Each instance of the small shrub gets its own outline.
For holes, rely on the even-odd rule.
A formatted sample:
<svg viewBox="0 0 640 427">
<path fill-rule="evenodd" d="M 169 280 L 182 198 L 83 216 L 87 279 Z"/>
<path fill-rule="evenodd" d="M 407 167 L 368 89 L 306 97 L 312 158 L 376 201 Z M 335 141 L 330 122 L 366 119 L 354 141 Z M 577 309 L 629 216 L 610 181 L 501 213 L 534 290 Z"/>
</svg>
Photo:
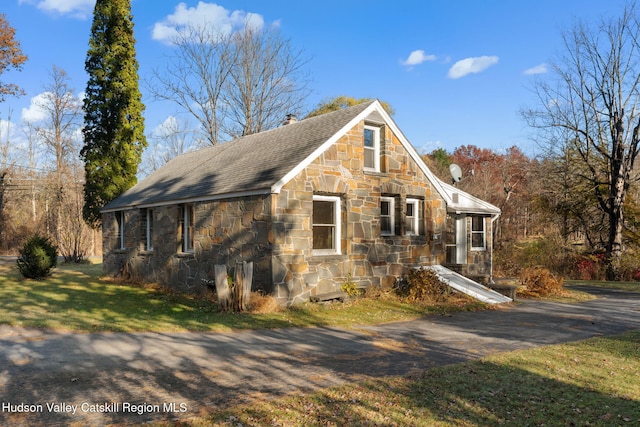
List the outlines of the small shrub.
<svg viewBox="0 0 640 427">
<path fill-rule="evenodd" d="M 342 292 L 344 292 L 351 297 L 355 297 L 360 296 L 361 292 L 356 283 L 352 281 L 351 276 L 352 275 L 348 274 L 346 279 L 342 284 L 340 288 Z"/>
<path fill-rule="evenodd" d="M 440 279 L 434 271 L 429 269 L 410 269 L 407 275 L 397 282 L 396 287 L 396 291 L 399 296 L 403 297 L 410 302 L 443 302 L 447 300 L 452 292 L 450 287 Z"/>
<path fill-rule="evenodd" d="M 500 245 L 494 252 L 494 274 L 501 277 L 520 277 L 525 269 L 529 267 L 542 266 L 557 274 L 568 275 L 570 272 L 566 270 L 572 268 L 574 261 L 570 258 L 574 250 L 568 246 L 557 236 L 552 235 L 547 237 L 535 237 L 524 240 L 507 242 Z"/>
<path fill-rule="evenodd" d="M 548 269 L 539 267 L 532 267 L 524 270 L 521 276 L 520 285 L 521 283 L 522 289 L 518 291 L 522 296 L 541 297 L 556 295 L 561 295 L 565 293 L 563 286 L 563 280 L 555 278 L 551 272 Z"/>
<path fill-rule="evenodd" d="M 571 267 L 568 272 L 571 278 L 579 280 L 603 280 L 605 276 L 605 272 L 604 253 L 598 253 L 593 254 L 589 253 L 582 253 L 580 254 L 576 254 L 568 260 L 568 263 Z"/>
<path fill-rule="evenodd" d="M 48 238 L 36 235 L 28 240 L 24 245 L 20 251 L 20 255 L 17 261 L 17 266 L 20 272 L 25 278 L 38 279 L 44 278 L 50 275 L 52 270 L 57 264 L 57 247 L 50 242 Z"/>
<path fill-rule="evenodd" d="M 275 313 L 280 311 L 280 307 L 277 301 L 273 296 L 269 295 L 264 295 L 263 293 L 259 292 L 252 291 L 249 306 L 248 311 L 252 313 Z"/>
<path fill-rule="evenodd" d="M 398 298 L 392 289 L 385 289 L 378 285 L 372 285 L 365 288 L 363 292 L 363 297 L 367 299 L 375 299 L 379 300 L 389 298 L 387 297 Z"/>
</svg>

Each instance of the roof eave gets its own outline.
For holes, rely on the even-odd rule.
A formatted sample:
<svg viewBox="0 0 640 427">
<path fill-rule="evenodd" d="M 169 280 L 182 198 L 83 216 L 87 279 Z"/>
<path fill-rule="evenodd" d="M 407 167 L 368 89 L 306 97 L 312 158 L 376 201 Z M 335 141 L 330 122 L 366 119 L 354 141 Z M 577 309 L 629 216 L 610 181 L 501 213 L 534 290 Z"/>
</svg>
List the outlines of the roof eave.
<svg viewBox="0 0 640 427">
<path fill-rule="evenodd" d="M 207 202 L 226 199 L 270 194 L 270 188 L 263 188 L 240 192 L 227 193 L 212 195 L 180 199 L 174 199 L 163 201 L 147 203 L 128 204 L 111 207 L 107 206 L 99 211 L 102 213 L 106 213 L 127 210 L 159 207 L 164 206 L 190 203 Z"/>
</svg>

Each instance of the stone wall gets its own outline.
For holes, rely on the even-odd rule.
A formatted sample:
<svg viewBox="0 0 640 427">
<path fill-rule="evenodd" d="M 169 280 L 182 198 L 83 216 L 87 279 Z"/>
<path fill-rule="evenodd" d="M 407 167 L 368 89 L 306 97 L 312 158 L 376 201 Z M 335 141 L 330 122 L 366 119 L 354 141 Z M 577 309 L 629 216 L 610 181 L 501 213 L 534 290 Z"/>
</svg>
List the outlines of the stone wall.
<svg viewBox="0 0 640 427">
<path fill-rule="evenodd" d="M 276 297 L 282 301 L 305 301 L 311 296 L 339 290 L 342 283 L 349 278 L 361 287 L 374 285 L 389 287 L 412 266 L 427 265 L 442 262 L 444 255 L 442 239 L 434 239 L 433 235 L 443 235 L 446 206 L 423 173 L 388 127 L 381 127 L 381 172 L 368 172 L 363 170 L 364 147 L 362 136 L 365 122 L 361 122 L 328 149 L 282 188 L 281 192 L 274 196 L 274 228 L 283 231 L 275 242 L 273 262 L 273 281 Z M 341 254 L 313 256 L 311 216 L 314 195 L 333 195 L 341 198 Z M 380 196 L 394 197 L 396 210 L 396 236 L 380 236 Z M 404 236 L 403 207 L 408 197 L 420 200 L 420 236 Z"/>
<path fill-rule="evenodd" d="M 118 248 L 116 213 L 103 214 L 104 272 L 110 276 L 121 275 L 132 279 L 153 282 L 180 290 L 198 293 L 214 288 L 214 265 L 226 264 L 231 271 L 239 261 L 254 261 L 254 289 L 273 295 L 282 303 L 293 303 L 307 300 L 312 296 L 338 290 L 347 279 L 362 287 L 374 286 L 391 287 L 410 267 L 443 263 L 446 208 L 444 201 L 389 127 L 381 126 L 380 172 L 364 171 L 363 121 L 348 132 L 282 187 L 280 193 L 194 203 L 194 249 L 189 252 L 182 252 L 180 224 L 182 206 L 177 204 L 153 208 L 153 250 L 145 250 L 144 227 L 145 209 L 125 210 L 125 249 Z M 329 255 L 314 255 L 312 220 L 314 195 L 334 196 L 340 199 L 341 253 Z M 380 231 L 381 197 L 392 197 L 395 202 L 395 235 L 383 236 Z M 419 200 L 419 235 L 407 235 L 403 215 L 405 204 L 408 198 Z M 470 253 L 468 274 L 481 275 L 490 267 L 490 251 Z"/>
<path fill-rule="evenodd" d="M 142 209 L 125 210 L 125 249 L 118 249 L 116 213 L 103 214 L 104 251 L 103 272 L 109 276 L 121 276 L 140 281 L 153 282 L 182 291 L 201 293 L 214 288 L 214 264 L 226 264 L 230 273 L 238 261 L 254 261 L 254 289 L 271 293 L 271 268 L 272 234 L 270 225 L 271 207 L 271 195 L 266 195 L 224 200 L 195 203 L 194 251 L 183 252 L 180 227 L 181 205 L 170 205 L 153 208 L 153 250 L 144 250 L 144 227 L 141 219 L 147 213 Z"/>
</svg>

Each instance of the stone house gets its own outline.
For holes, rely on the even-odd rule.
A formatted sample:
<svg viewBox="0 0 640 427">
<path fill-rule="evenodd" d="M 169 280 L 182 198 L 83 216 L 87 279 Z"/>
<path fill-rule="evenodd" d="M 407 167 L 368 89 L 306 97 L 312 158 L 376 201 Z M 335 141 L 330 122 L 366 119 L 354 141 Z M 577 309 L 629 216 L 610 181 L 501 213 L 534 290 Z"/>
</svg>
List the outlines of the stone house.
<svg viewBox="0 0 640 427">
<path fill-rule="evenodd" d="M 103 272 L 110 276 L 126 275 L 131 278 L 198 293 L 212 287 L 214 280 L 214 264 L 225 264 L 232 269 L 240 261 L 253 261 L 253 288 L 274 295 L 282 304 L 307 300 L 312 296 L 338 290 L 347 278 L 361 286 L 390 286 L 411 267 L 438 264 L 444 264 L 467 276 L 488 279 L 491 275 L 492 224 L 500 213 L 499 209 L 439 180 L 432 173 L 378 101 L 374 101 L 297 122 L 176 157 L 103 208 Z"/>
</svg>

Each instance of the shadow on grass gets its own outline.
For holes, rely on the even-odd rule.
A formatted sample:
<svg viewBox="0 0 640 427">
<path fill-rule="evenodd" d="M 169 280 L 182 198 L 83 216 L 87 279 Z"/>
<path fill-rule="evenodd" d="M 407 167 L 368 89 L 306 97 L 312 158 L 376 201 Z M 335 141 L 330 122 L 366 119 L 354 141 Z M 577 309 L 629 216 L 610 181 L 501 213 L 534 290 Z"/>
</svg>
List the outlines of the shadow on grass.
<svg viewBox="0 0 640 427">
<path fill-rule="evenodd" d="M 4 402 L 26 403 L 43 406 L 43 410 L 30 413 L 0 412 L 0 425 L 103 425 L 111 423 L 138 423 L 204 415 L 213 410 L 239 404 L 258 402 L 293 394 L 307 393 L 380 374 L 391 375 L 406 373 L 407 369 L 424 363 L 424 355 L 405 347 L 380 346 L 380 339 L 355 332 L 327 328 L 307 329 L 262 330 L 260 334 L 241 332 L 226 334 L 194 333 L 177 334 L 159 333 L 114 334 L 59 334 L 31 337 L 0 337 L 0 400 Z M 101 412 L 55 413 L 46 411 L 46 403 L 65 402 L 72 405 L 95 405 L 107 402 L 120 402 L 118 409 Z M 124 410 L 123 403 L 159 405 L 150 410 L 139 413 Z M 166 402 L 186 408 L 185 413 L 167 411 Z M 455 360 L 462 360 L 464 356 L 452 350 L 449 356 Z"/>
<path fill-rule="evenodd" d="M 497 425 L 504 420 L 520 426 L 536 410 L 558 423 L 548 425 L 567 425 L 579 412 L 595 426 L 602 417 L 622 417 L 637 421 L 638 393 L 623 395 L 605 392 L 590 384 L 581 384 L 562 374 L 547 376 L 545 360 L 557 360 L 556 350 L 537 359 L 537 366 L 530 361 L 487 361 L 433 369 L 482 357 L 481 351 L 522 347 L 523 331 L 532 334 L 535 345 L 549 344 L 551 325 L 564 325 L 573 334 L 598 335 L 608 322 L 584 320 L 584 315 L 567 317 L 565 311 L 553 311 L 554 304 L 546 304 L 543 311 L 532 313 L 538 324 L 524 324 L 524 319 L 513 319 L 517 311 L 469 313 L 384 326 L 358 331 L 317 327 L 227 333 L 46 334 L 31 336 L 0 336 L 0 401 L 46 405 L 52 402 L 65 402 L 74 405 L 120 402 L 118 410 L 70 413 L 0 413 L 0 425 L 102 425 L 206 417 L 209 412 L 242 404 L 252 404 L 249 425 L 269 425 L 284 411 L 294 417 L 289 425 L 326 425 L 325 419 L 340 425 L 432 425 L 421 420 L 444 420 L 453 425 Z M 638 334 L 606 341 L 605 359 L 629 357 L 637 362 Z M 619 309 L 613 321 L 621 324 L 623 300 L 598 301 L 608 313 L 612 306 Z M 123 404 L 150 404 L 150 410 L 124 411 Z M 637 370 L 616 373 L 630 383 L 637 383 Z M 283 402 L 284 409 L 274 410 L 273 399 L 293 395 L 298 397 Z M 187 411 L 173 413 L 170 408 L 182 409 L 184 403 Z M 221 413 L 223 424 L 232 414 Z M 590 306 L 575 307 L 582 312 Z M 361 385 L 345 387 L 346 382 Z M 558 335 L 564 341 L 570 335 Z M 435 334 L 448 329 L 444 335 Z"/>
<path fill-rule="evenodd" d="M 100 266 L 71 265 L 58 267 L 52 276 L 42 281 L 21 279 L 14 266 L 1 266 L 0 277 L 0 323 L 32 327 L 87 332 L 102 331 L 123 332 L 156 330 L 179 331 L 230 330 L 236 328 L 255 329 L 265 327 L 287 327 L 292 325 L 285 319 L 281 320 L 274 316 L 226 313 L 221 312 L 217 304 L 209 300 L 147 287 L 133 286 L 100 279 Z"/>
<path fill-rule="evenodd" d="M 101 265 L 63 265 L 56 269 L 51 277 L 41 281 L 21 279 L 14 266 L 0 266 L 0 323 L 32 327 L 83 332 L 186 331 L 229 331 L 237 329 L 261 329 L 336 325 L 348 326 L 355 323 L 380 323 L 419 317 L 425 314 L 476 308 L 473 304 L 443 308 L 414 306 L 397 302 L 370 300 L 325 307 L 315 304 L 297 306 L 280 312 L 262 313 L 236 313 L 222 312 L 217 304 L 212 300 L 150 287 L 136 286 L 100 279 Z"/>
<path fill-rule="evenodd" d="M 640 369 L 640 353 L 638 341 L 640 330 L 615 337 L 589 340 L 587 344 L 575 343 L 556 348 L 570 353 L 567 360 L 558 361 L 567 364 L 566 369 L 562 367 L 555 372 L 533 371 L 517 364 L 531 365 L 552 363 L 544 357 L 553 357 L 553 351 L 535 350 L 528 356 L 518 353 L 507 355 L 501 360 L 478 361 L 434 369 L 415 376 L 378 379 L 315 393 L 309 396 L 286 399 L 235 411 L 220 412 L 211 418 L 213 425 L 223 425 L 233 419 L 256 426 L 279 425 L 295 425 L 414 426 L 587 425 L 593 426 L 634 425 L 640 424 L 640 386 L 636 383 Z M 629 359 L 627 366 L 616 366 L 615 373 L 589 366 L 585 367 L 585 372 L 578 372 L 568 366 L 575 357 L 571 350 L 597 358 L 610 359 L 620 362 Z M 601 374 L 620 377 L 615 380 L 597 378 Z M 597 359 L 593 365 L 600 365 Z"/>
<path fill-rule="evenodd" d="M 426 425 L 422 419 L 442 420 L 454 425 L 540 424 L 539 419 L 560 421 L 548 425 L 569 425 L 574 420 L 587 420 L 595 426 L 638 422 L 638 401 L 639 392 L 605 392 L 588 383 L 581 384 L 563 373 L 547 376 L 545 360 L 555 361 L 559 356 L 550 352 L 540 363 L 492 360 L 433 370 L 437 366 L 463 362 L 483 356 L 480 351 L 501 351 L 525 345 L 540 345 L 637 327 L 638 294 L 613 297 L 570 307 L 554 303 L 529 305 L 510 312 L 463 313 L 450 317 L 380 327 L 363 332 L 318 327 L 228 333 L 44 334 L 30 337 L 0 336 L 0 401 L 41 405 L 61 401 L 76 405 L 109 403 L 151 404 L 151 411 L 88 411 L 80 413 L 0 413 L 1 425 L 101 425 L 120 422 L 135 423 L 199 416 L 221 408 L 246 403 L 262 402 L 251 408 L 254 420 L 246 425 L 271 425 L 275 415 L 269 400 L 291 394 L 299 396 L 300 404 L 284 404 L 287 410 L 303 421 L 293 425 L 322 425 L 325 418 L 339 425 Z M 93 321 L 81 314 L 101 312 L 100 322 L 129 320 L 132 331 L 149 318 L 176 328 L 177 320 L 194 327 L 217 322 L 214 312 L 209 319 L 199 317 L 192 300 L 172 295 L 145 294 L 145 289 L 118 285 L 95 280 L 88 272 L 66 272 L 62 268 L 51 280 L 38 283 L 0 277 L 0 313 L 11 308 L 4 295 L 32 304 L 35 315 L 44 315 L 52 307 L 65 307 L 72 316 L 68 323 L 89 327 Z M 605 359 L 626 358 L 638 360 L 638 334 L 606 340 Z M 637 385 L 638 370 L 626 372 L 605 365 L 604 378 L 616 374 Z M 331 392 L 326 388 L 367 380 L 357 388 L 341 388 Z M 320 321 L 321 316 L 305 310 L 306 322 Z M 229 315 L 241 322 L 259 322 L 255 317 Z M 534 411 L 543 412 L 544 418 L 531 418 Z M 167 409 L 181 409 L 184 403 L 187 411 L 175 413 Z M 300 397 L 304 393 L 315 393 L 312 397 Z M 409 374 L 414 377 L 392 378 Z"/>
</svg>

